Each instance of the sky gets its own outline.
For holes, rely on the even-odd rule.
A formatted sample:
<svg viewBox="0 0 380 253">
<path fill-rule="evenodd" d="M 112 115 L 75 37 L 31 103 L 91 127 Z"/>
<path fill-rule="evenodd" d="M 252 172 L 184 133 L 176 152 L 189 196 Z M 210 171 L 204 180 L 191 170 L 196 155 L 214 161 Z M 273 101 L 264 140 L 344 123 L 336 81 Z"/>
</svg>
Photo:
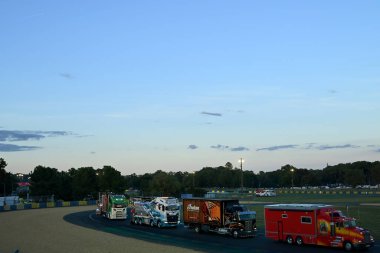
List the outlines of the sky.
<svg viewBox="0 0 380 253">
<path fill-rule="evenodd" d="M 51 1 L 1 0 L 0 6 L 0 155 L 7 163 L 6 171 L 28 173 L 39 165 L 53 167 L 61 171 L 88 166 L 101 169 L 104 165 L 111 165 L 125 175 L 151 173 L 158 170 L 194 172 L 208 166 L 212 167 L 223 166 L 228 162 L 239 168 L 239 158 L 244 158 L 243 169 L 256 172 L 276 170 L 287 164 L 300 168 L 321 169 L 328 165 L 361 161 L 380 161 L 380 1 L 326 0 L 313 1 L 295 0 L 262 1 L 244 0 L 203 0 Z"/>
</svg>

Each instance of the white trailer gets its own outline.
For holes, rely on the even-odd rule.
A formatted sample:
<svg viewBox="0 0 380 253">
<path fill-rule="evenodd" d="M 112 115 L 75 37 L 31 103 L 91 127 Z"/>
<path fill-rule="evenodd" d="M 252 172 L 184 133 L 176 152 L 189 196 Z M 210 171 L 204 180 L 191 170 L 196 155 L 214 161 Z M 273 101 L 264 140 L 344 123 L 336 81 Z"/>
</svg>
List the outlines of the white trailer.
<svg viewBox="0 0 380 253">
<path fill-rule="evenodd" d="M 177 198 L 169 197 L 157 197 L 152 200 L 148 202 L 143 202 L 138 201 L 134 202 L 131 212 L 132 213 L 131 224 L 143 224 L 152 226 L 165 227 L 172 226 L 170 227 L 176 226 L 180 223 L 180 219 L 179 214 L 180 206 L 179 202 Z"/>
</svg>

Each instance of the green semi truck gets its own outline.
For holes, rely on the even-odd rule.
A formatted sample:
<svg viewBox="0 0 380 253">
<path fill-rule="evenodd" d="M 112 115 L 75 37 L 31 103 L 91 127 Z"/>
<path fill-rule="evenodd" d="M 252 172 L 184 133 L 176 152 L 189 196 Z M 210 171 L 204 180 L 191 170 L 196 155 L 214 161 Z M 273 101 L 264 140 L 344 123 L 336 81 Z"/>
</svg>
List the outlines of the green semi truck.
<svg viewBox="0 0 380 253">
<path fill-rule="evenodd" d="M 97 207 L 96 213 L 105 217 L 108 219 L 126 219 L 127 217 L 127 211 L 128 201 L 124 195 L 119 195 L 111 193 L 102 193 L 104 194 L 99 194 L 98 206 Z"/>
</svg>

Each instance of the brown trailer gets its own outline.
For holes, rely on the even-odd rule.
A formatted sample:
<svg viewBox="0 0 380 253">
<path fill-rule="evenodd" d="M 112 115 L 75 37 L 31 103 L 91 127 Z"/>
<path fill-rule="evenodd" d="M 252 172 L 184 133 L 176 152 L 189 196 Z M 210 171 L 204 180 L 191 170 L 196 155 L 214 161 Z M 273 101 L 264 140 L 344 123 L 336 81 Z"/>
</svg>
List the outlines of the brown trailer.
<svg viewBox="0 0 380 253">
<path fill-rule="evenodd" d="M 218 199 L 196 198 L 189 198 L 187 199 L 183 199 L 183 213 L 184 225 L 195 230 L 198 233 L 205 231 L 206 232 L 214 232 L 220 234 L 229 234 L 236 238 L 239 237 L 251 237 L 255 236 L 256 230 L 256 212 L 252 211 L 248 211 L 245 207 L 240 205 L 238 200 L 232 199 Z"/>
</svg>

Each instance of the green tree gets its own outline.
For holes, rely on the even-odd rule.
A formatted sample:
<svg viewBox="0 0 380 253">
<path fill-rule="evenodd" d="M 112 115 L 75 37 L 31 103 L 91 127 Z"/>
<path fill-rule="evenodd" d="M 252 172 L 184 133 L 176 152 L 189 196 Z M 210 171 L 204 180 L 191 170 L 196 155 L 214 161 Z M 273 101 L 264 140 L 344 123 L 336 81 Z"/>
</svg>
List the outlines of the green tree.
<svg viewBox="0 0 380 253">
<path fill-rule="evenodd" d="M 2 196 L 10 195 L 16 188 L 15 186 L 14 188 L 16 181 L 17 183 L 17 177 L 11 173 L 6 171 L 5 168 L 7 165 L 6 161 L 2 158 L 0 158 L 0 192 L 2 192 Z"/>
<path fill-rule="evenodd" d="M 167 196 L 172 196 L 179 195 L 181 187 L 181 186 L 177 178 L 171 173 L 167 173 L 159 170 L 154 173 L 153 178 L 150 185 L 150 192 L 152 195 Z"/>
<path fill-rule="evenodd" d="M 5 168 L 7 165 L 7 164 L 3 158 L 0 158 L 0 185 L 1 189 L 0 190 L 2 192 L 2 196 L 6 196 L 6 173 L 7 175 Z"/>
<path fill-rule="evenodd" d="M 116 193 L 123 193 L 125 190 L 124 178 L 120 175 L 122 174 L 114 168 L 110 166 L 104 166 L 101 170 L 97 170 L 99 186 L 100 191 L 110 191 Z"/>
<path fill-rule="evenodd" d="M 126 188 L 140 189 L 140 184 L 141 184 L 139 176 L 137 176 L 134 172 L 133 174 L 125 176 L 126 186 Z"/>
<path fill-rule="evenodd" d="M 82 167 L 75 171 L 72 179 L 73 189 L 73 195 L 75 199 L 81 199 L 92 196 L 94 198 L 95 198 L 98 190 L 96 173 L 94 169 L 91 167 Z"/>
<path fill-rule="evenodd" d="M 378 161 L 373 163 L 370 169 L 371 180 L 371 184 L 373 185 L 377 185 L 380 184 L 380 162 Z"/>
<path fill-rule="evenodd" d="M 74 200 L 73 193 L 73 177 L 67 172 L 61 171 L 58 176 L 59 178 L 57 187 L 58 191 L 58 194 L 57 199 L 66 200 L 64 201 Z"/>
<path fill-rule="evenodd" d="M 54 168 L 47 167 L 41 166 L 37 166 L 34 170 L 31 175 L 31 193 L 34 195 L 44 195 L 42 196 L 51 195 L 59 195 L 59 188 L 58 190 L 59 182 L 59 172 Z"/>
<path fill-rule="evenodd" d="M 350 186 L 355 187 L 358 185 L 362 185 L 365 184 L 365 177 L 363 171 L 359 169 L 347 169 L 345 173 L 345 181 L 344 179 L 345 184 Z"/>
<path fill-rule="evenodd" d="M 228 162 L 225 164 L 225 168 L 229 169 L 227 170 L 232 170 L 233 168 L 233 166 L 231 162 Z"/>
<path fill-rule="evenodd" d="M 6 161 L 2 158 L 0 158 L 0 170 L 5 169 L 5 168 L 7 165 Z"/>
</svg>

